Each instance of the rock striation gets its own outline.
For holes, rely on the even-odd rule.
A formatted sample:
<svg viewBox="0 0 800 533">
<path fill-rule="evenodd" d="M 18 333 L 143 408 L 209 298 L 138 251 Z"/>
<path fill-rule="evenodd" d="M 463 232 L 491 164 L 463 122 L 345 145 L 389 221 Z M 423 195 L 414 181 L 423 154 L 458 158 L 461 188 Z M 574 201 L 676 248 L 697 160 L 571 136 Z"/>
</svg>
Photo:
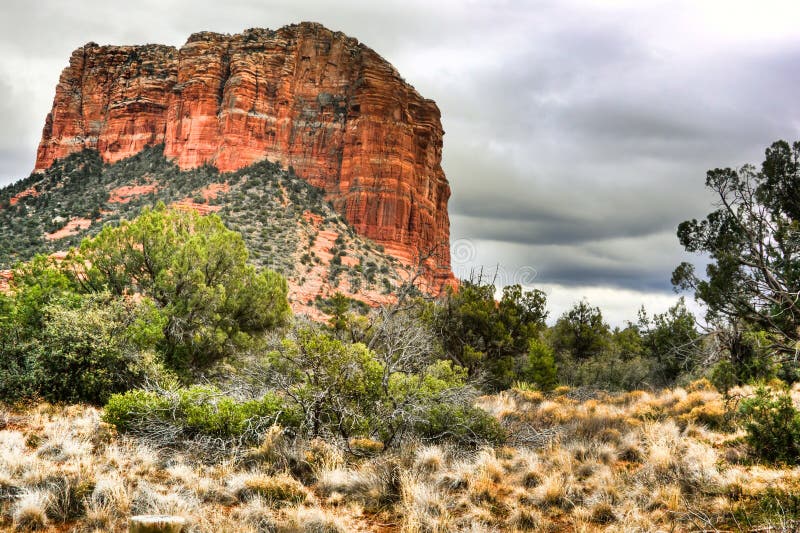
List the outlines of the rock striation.
<svg viewBox="0 0 800 533">
<path fill-rule="evenodd" d="M 56 159 L 85 148 L 95 148 L 108 163 L 129 157 L 149 145 L 164 144 L 165 155 L 185 169 L 210 163 L 226 173 L 265 159 L 277 162 L 324 191 L 336 210 L 361 234 L 382 244 L 387 252 L 409 263 L 435 249 L 427 264 L 432 267 L 431 279 L 440 282 L 451 280 L 447 203 L 451 192 L 440 164 L 443 132 L 438 106 L 405 82 L 393 66 L 375 52 L 354 39 L 314 23 L 301 23 L 276 30 L 251 29 L 232 36 L 207 32 L 193 34 L 182 48 L 157 45 L 131 46 L 99 46 L 92 42 L 75 51 L 57 86 L 53 107 L 47 118 L 37 155 L 36 170 L 47 169 Z"/>
</svg>

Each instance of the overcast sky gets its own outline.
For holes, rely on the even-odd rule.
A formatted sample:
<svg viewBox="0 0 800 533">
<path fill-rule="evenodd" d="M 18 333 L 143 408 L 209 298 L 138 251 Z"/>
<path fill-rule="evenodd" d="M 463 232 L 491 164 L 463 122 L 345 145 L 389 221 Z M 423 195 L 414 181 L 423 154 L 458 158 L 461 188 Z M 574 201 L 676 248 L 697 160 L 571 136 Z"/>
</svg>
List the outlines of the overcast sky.
<svg viewBox="0 0 800 533">
<path fill-rule="evenodd" d="M 103 44 L 183 43 L 191 33 L 202 30 L 234 33 L 250 27 L 274 28 L 309 19 L 357 38 L 388 59 L 421 94 L 438 102 L 445 131 L 443 165 L 453 190 L 450 206 L 455 271 L 462 275 L 482 265 L 493 273 L 499 264 L 498 282 L 530 282 L 548 292 L 554 318 L 581 296 L 602 307 L 611 323 L 620 324 L 644 304 L 652 311 L 663 311 L 676 297 L 669 284 L 670 271 L 685 258 L 674 234 L 679 221 L 708 213 L 711 199 L 702 188 L 706 169 L 762 161 L 764 148 L 776 139 L 800 139 L 800 3 L 767 1 L 523 0 L 386 0 L 378 1 L 166 0 L 124 1 L 3 0 L 0 35 L 0 185 L 27 176 L 33 167 L 36 147 L 60 72 L 74 49 L 91 40 Z"/>
</svg>

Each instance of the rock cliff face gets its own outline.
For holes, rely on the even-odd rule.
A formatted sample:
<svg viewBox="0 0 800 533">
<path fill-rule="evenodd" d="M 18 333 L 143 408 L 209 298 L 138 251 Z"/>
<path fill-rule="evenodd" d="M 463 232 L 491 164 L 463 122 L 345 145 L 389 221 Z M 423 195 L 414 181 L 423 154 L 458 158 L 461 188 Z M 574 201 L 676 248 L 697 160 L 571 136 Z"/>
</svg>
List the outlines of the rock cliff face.
<svg viewBox="0 0 800 533">
<path fill-rule="evenodd" d="M 451 191 L 440 165 L 443 133 L 438 107 L 405 82 L 391 65 L 371 49 L 346 36 L 309 22 L 276 30 L 252 29 L 233 36 L 205 32 L 192 35 L 181 49 L 165 46 L 99 46 L 91 42 L 73 53 L 57 87 L 52 112 L 48 115 L 37 155 L 36 170 L 46 169 L 57 159 L 83 148 L 96 148 L 106 161 L 114 162 L 139 152 L 144 146 L 164 143 L 166 155 L 184 169 L 209 163 L 224 171 L 233 171 L 265 158 L 293 168 L 297 175 L 326 191 L 335 208 L 362 234 L 384 245 L 388 252 L 407 262 L 435 248 L 432 278 L 441 282 L 450 278 L 448 199 Z"/>
</svg>

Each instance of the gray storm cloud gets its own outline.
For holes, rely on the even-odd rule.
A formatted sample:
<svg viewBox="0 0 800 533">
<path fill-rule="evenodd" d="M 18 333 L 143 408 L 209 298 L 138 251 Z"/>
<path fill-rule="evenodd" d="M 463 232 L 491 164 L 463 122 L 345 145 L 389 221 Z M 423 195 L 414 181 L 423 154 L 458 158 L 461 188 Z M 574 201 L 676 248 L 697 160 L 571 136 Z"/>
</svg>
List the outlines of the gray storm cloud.
<svg viewBox="0 0 800 533">
<path fill-rule="evenodd" d="M 685 258 L 673 234 L 679 221 L 708 213 L 711 199 L 703 189 L 705 170 L 760 161 L 765 147 L 778 138 L 800 138 L 800 101 L 795 94 L 800 83 L 800 37 L 792 22 L 800 17 L 800 8 L 782 1 L 738 6 L 726 2 L 556 1 L 324 1 L 239 1 L 173 0 L 130 2 L 90 0 L 79 2 L 13 0 L 5 2 L 0 28 L 0 185 L 27 176 L 33 165 L 38 138 L 60 73 L 73 49 L 88 41 L 118 44 L 158 42 L 179 46 L 196 30 L 236 32 L 249 27 L 276 27 L 303 20 L 314 20 L 358 38 L 388 59 L 422 94 L 438 102 L 446 132 L 443 164 L 453 189 L 450 206 L 453 239 L 471 241 L 476 249 L 468 264 L 456 265 L 461 271 L 499 265 L 509 271 L 535 266 L 538 283 L 574 287 L 605 297 L 604 287 L 624 289 L 633 316 L 638 305 L 635 295 L 670 295 L 669 274 Z"/>
</svg>

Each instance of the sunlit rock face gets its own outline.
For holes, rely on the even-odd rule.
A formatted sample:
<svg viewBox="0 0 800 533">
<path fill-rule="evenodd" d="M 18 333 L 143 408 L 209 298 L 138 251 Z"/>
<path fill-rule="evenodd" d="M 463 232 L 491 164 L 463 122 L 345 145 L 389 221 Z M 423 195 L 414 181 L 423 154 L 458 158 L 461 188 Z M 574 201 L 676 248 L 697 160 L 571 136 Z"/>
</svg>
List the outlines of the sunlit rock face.
<svg viewBox="0 0 800 533">
<path fill-rule="evenodd" d="M 438 106 L 412 88 L 386 60 L 356 40 L 313 23 L 304 23 L 275 30 L 253 29 L 232 36 L 206 32 L 193 34 L 182 48 L 157 45 L 131 46 L 99 46 L 92 42 L 75 51 L 60 78 L 52 110 L 48 115 L 37 155 L 36 170 L 48 168 L 54 160 L 84 148 L 96 148 L 108 163 L 133 155 L 147 145 L 164 144 L 166 155 L 184 169 L 210 163 L 223 171 L 233 171 L 265 158 L 293 168 L 297 175 L 328 192 L 328 198 L 358 232 L 384 245 L 388 252 L 409 263 L 435 249 L 427 264 L 433 268 L 429 278 L 439 283 L 451 279 L 447 203 L 451 191 L 440 164 L 443 133 Z"/>
</svg>

